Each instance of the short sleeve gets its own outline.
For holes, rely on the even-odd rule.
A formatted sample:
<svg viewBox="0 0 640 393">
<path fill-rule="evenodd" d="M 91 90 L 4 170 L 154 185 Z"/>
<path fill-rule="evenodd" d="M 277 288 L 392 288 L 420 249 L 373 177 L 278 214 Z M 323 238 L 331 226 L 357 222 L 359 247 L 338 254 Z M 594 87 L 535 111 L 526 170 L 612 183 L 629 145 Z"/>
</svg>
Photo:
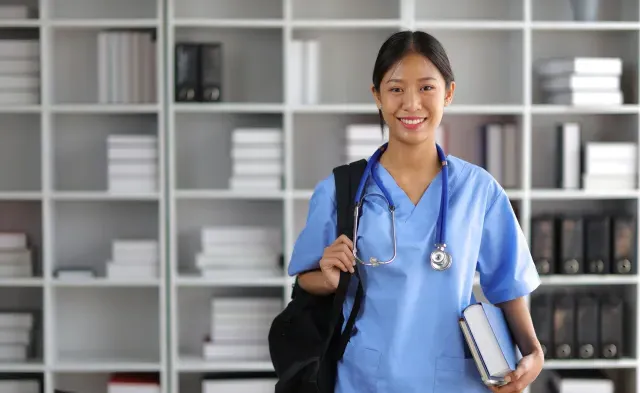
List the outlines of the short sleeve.
<svg viewBox="0 0 640 393">
<path fill-rule="evenodd" d="M 498 187 L 497 194 L 487 209 L 483 226 L 479 255 L 478 268 L 482 290 L 488 301 L 494 304 L 515 299 L 519 297 L 528 295 L 540 285 L 540 278 L 535 267 L 528 244 L 507 195 L 503 189 Z"/>
<path fill-rule="evenodd" d="M 308 206 L 308 212 L 305 224 L 294 244 L 291 258 L 288 268 L 288 275 L 293 276 L 311 270 L 319 269 L 319 263 L 325 248 L 335 241 L 337 234 L 337 227 L 335 192 L 335 185 L 333 175 L 332 174 L 317 184 L 310 199 Z"/>
</svg>

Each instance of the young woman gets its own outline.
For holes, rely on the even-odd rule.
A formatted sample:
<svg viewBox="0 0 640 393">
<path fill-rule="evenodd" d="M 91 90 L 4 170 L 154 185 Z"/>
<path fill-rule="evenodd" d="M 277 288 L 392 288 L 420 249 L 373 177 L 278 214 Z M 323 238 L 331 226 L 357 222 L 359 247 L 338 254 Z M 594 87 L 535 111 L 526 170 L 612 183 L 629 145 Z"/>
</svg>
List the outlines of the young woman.
<svg viewBox="0 0 640 393">
<path fill-rule="evenodd" d="M 357 229 L 355 258 L 350 238 L 336 236 L 335 186 L 332 174 L 318 183 L 311 198 L 306 225 L 296 242 L 288 272 L 299 277 L 300 286 L 311 293 L 328 294 L 336 289 L 341 271 L 353 272 L 357 265 L 365 292 L 355 331 L 338 366 L 336 393 L 458 393 L 490 391 L 481 382 L 473 360 L 465 354 L 465 345 L 458 321 L 462 309 L 470 304 L 475 271 L 479 272 L 483 291 L 488 300 L 504 310 L 523 356 L 507 385 L 491 389 L 496 392 L 520 392 L 539 375 L 543 364 L 542 349 L 536 337 L 525 299 L 540 283 L 528 246 L 505 191 L 484 169 L 450 155 L 446 157 L 435 141 L 435 131 L 454 95 L 455 82 L 446 52 L 435 37 L 423 32 L 400 32 L 391 36 L 381 47 L 374 67 L 372 92 L 382 120 L 389 128 L 389 142 L 370 157 L 370 173 L 362 190 L 365 196 Z M 353 306 L 354 284 L 344 304 L 345 319 Z M 434 245 L 444 243 L 440 253 Z"/>
</svg>

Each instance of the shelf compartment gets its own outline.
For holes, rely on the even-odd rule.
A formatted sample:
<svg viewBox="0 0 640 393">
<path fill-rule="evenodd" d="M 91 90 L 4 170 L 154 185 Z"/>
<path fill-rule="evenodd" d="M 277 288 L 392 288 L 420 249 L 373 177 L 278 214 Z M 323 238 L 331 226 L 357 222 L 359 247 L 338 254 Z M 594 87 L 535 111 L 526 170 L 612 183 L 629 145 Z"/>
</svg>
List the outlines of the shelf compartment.
<svg viewBox="0 0 640 393">
<path fill-rule="evenodd" d="M 532 119 L 531 151 L 532 163 L 531 172 L 532 198 L 560 198 L 564 199 L 605 198 L 610 194 L 610 198 L 618 197 L 635 199 L 638 195 L 636 190 L 592 189 L 560 189 L 556 179 L 558 170 L 561 166 L 560 157 L 557 153 L 561 147 L 558 140 L 558 125 L 570 123 L 577 123 L 580 127 L 581 146 L 590 141 L 599 142 L 627 142 L 638 143 L 638 115 L 594 114 L 555 114 L 551 115 L 533 114 Z M 549 157 L 544 159 L 538 157 Z"/>
<path fill-rule="evenodd" d="M 274 371 L 270 370 L 261 371 L 259 370 L 248 370 L 244 371 L 227 373 L 223 371 L 215 372 L 198 372 L 196 371 L 180 373 L 178 380 L 179 387 L 178 391 L 182 393 L 199 393 L 209 391 L 215 391 L 225 389 L 221 386 L 218 387 L 217 382 L 225 386 L 229 391 L 245 391 L 243 388 L 255 387 L 256 390 L 250 390 L 257 392 L 263 392 L 267 390 L 266 386 L 271 386 L 277 384 L 277 379 Z"/>
<path fill-rule="evenodd" d="M 173 11 L 173 17 L 177 19 L 182 18 L 228 19 L 283 19 L 283 2 L 276 0 L 264 0 L 259 2 L 255 2 L 251 0 L 216 0 L 212 1 L 202 0 L 172 0 L 171 4 Z"/>
<path fill-rule="evenodd" d="M 639 14 L 638 3 L 636 0 L 609 0 L 603 1 L 601 0 L 598 9 L 596 21 L 607 22 L 637 22 Z M 574 16 L 574 12 L 571 5 L 572 1 L 539 0 L 531 2 L 532 12 L 532 19 L 535 21 L 575 21 L 581 23 L 585 22 L 579 21 Z"/>
<path fill-rule="evenodd" d="M 44 333 L 43 292 L 42 288 L 0 288 L 0 313 L 13 313 L 28 314 L 28 320 L 24 317 L 20 316 L 10 322 L 11 326 L 3 324 L 3 328 L 9 328 L 11 336 L 3 335 L 3 343 L 17 348 L 4 348 L 0 362 L 0 372 L 24 370 L 24 372 L 35 366 L 42 363 L 45 356 Z"/>
<path fill-rule="evenodd" d="M 261 113 L 241 114 L 205 113 L 180 113 L 175 115 L 175 124 L 173 133 L 175 161 L 174 166 L 176 187 L 180 190 L 202 192 L 207 190 L 214 191 L 229 190 L 229 192 L 244 191 L 239 189 L 232 189 L 230 180 L 234 173 L 234 167 L 232 133 L 237 128 L 271 128 L 283 130 L 283 120 L 281 114 Z M 260 189 L 250 191 L 255 194 L 262 194 Z M 264 189 L 265 194 L 276 190 Z M 284 167 L 284 152 L 282 163 Z"/>
<path fill-rule="evenodd" d="M 222 56 L 221 75 L 221 96 L 219 101 L 213 102 L 178 102 L 178 104 L 202 105 L 213 106 L 218 104 L 243 103 L 270 104 L 283 103 L 283 30 L 279 28 L 235 28 L 225 27 L 215 28 L 181 27 L 175 29 L 175 34 L 173 46 L 170 53 L 175 53 L 175 47 L 180 44 L 187 43 L 221 43 Z M 172 74 L 175 69 L 175 55 L 173 57 L 171 69 Z"/>
<path fill-rule="evenodd" d="M 157 18 L 159 14 L 158 9 L 158 5 L 163 3 L 153 0 L 143 0 L 132 2 L 125 0 L 114 0 L 107 2 L 96 0 L 87 1 L 83 0 L 52 0 L 50 7 L 53 19 L 97 19 L 101 18 L 106 19 L 130 19 Z"/>
<path fill-rule="evenodd" d="M 0 192 L 35 191 L 41 190 L 42 177 L 41 172 L 41 147 L 40 116 L 31 114 L 0 114 L 0 137 L 3 141 L 0 145 L 0 165 L 3 169 L 0 173 Z"/>
<path fill-rule="evenodd" d="M 27 279 L 30 277 L 43 277 L 44 254 L 43 231 L 42 205 L 40 201 L 0 200 L 0 233 L 4 232 L 20 234 L 26 236 L 26 247 L 29 251 L 27 259 L 31 261 L 31 275 L 28 274 L 29 269 L 16 264 L 12 269 L 2 272 L 1 279 L 11 279 L 17 276 L 21 279 Z"/>
<path fill-rule="evenodd" d="M 620 88 L 623 94 L 623 104 L 636 104 L 638 100 L 637 86 L 638 70 L 638 31 L 558 31 L 536 30 L 531 33 L 532 56 L 532 101 L 533 105 L 544 104 L 551 107 L 555 105 L 563 107 L 573 107 L 573 110 L 594 111 L 600 111 L 604 107 L 611 111 L 621 107 L 620 105 L 603 102 L 597 105 L 566 105 L 554 104 L 547 98 L 547 94 L 543 89 L 544 76 L 539 75 L 538 68 L 545 60 L 557 58 L 594 57 L 614 57 L 622 59 L 622 74 L 620 78 Z"/>
<path fill-rule="evenodd" d="M 115 271 L 113 276 L 107 276 L 108 270 L 108 263 L 112 262 L 112 245 L 114 240 L 158 240 L 160 236 L 158 213 L 158 203 L 151 201 L 57 201 L 53 207 L 54 233 L 56 247 L 55 252 L 54 270 L 61 268 L 79 268 L 92 269 L 96 277 L 122 281 L 145 281 L 156 280 L 161 277 L 163 260 L 159 260 L 155 269 L 144 269 L 146 273 L 130 274 L 126 277 L 122 277 L 121 271 Z"/>
<path fill-rule="evenodd" d="M 217 314 L 213 314 L 211 300 L 217 298 L 254 298 L 273 299 L 275 303 L 282 299 L 283 288 L 257 288 L 244 287 L 240 288 L 217 288 L 213 289 L 199 288 L 179 288 L 177 292 L 176 308 L 177 332 L 178 336 L 177 345 L 179 363 L 184 367 L 190 364 L 192 372 L 202 370 L 215 371 L 222 367 L 228 370 L 250 370 L 263 363 L 270 363 L 269 356 L 263 357 L 253 357 L 243 360 L 239 357 L 235 359 L 210 360 L 204 357 L 203 352 L 204 340 L 209 339 L 216 340 L 213 334 L 229 334 L 224 327 L 214 328 Z M 242 314 L 234 314 L 230 323 L 241 322 L 243 318 L 261 325 L 267 332 L 273 318 L 280 311 L 276 311 L 272 318 L 266 316 L 263 320 Z M 267 344 L 267 334 L 264 334 L 264 342 L 253 341 L 262 346 Z M 284 309 L 284 302 L 281 308 Z M 225 315 L 230 317 L 230 313 Z M 240 318 L 239 322 L 236 318 Z"/>
<path fill-rule="evenodd" d="M 163 341 L 160 336 L 161 323 L 159 293 L 158 289 L 142 288 L 56 288 L 53 294 L 55 307 L 54 322 L 56 363 L 61 369 L 81 371 L 101 368 L 110 371 L 129 369 L 142 371 L 157 363 L 156 367 L 160 368 L 160 346 Z"/>
<path fill-rule="evenodd" d="M 316 20 L 323 19 L 329 20 L 352 19 L 400 19 L 400 0 L 377 0 L 371 1 L 365 0 L 347 1 L 335 0 L 325 1 L 321 3 L 310 0 L 292 0 L 292 12 L 294 21 L 302 19 Z"/>
<path fill-rule="evenodd" d="M 109 178 L 108 139 L 110 135 L 141 135 L 158 136 L 158 116 L 153 114 L 74 114 L 59 114 L 54 117 L 53 126 L 53 149 L 54 173 L 53 185 L 56 191 L 71 192 L 85 192 L 110 191 Z M 157 144 L 156 167 L 156 177 L 159 182 L 160 170 L 160 140 Z"/>
<path fill-rule="evenodd" d="M 8 27 L 0 28 L 0 54 L 10 60 L 12 58 L 17 61 L 4 63 L 3 67 L 4 71 L 0 83 L 0 104 L 3 110 L 21 112 L 27 108 L 39 106 L 41 102 L 41 92 L 42 86 L 41 71 L 42 67 L 41 62 L 43 57 L 40 30 L 36 27 Z"/>
<path fill-rule="evenodd" d="M 90 103 L 97 107 L 121 110 L 126 106 L 128 111 L 142 110 L 156 102 L 159 89 L 157 79 L 159 52 L 156 29 L 130 27 L 110 29 L 106 27 L 87 26 L 86 28 L 69 26 L 68 28 L 59 27 L 52 31 L 51 90 L 53 105 L 67 105 L 69 110 L 84 111 Z M 136 61 L 129 54 L 135 46 L 140 47 Z M 135 39 L 137 32 L 148 35 L 140 40 Z M 116 62 L 121 58 L 130 58 L 128 62 Z M 122 66 L 127 63 L 132 65 L 126 69 Z M 65 107 L 54 107 L 54 109 L 62 109 Z M 138 86 L 131 82 L 138 81 Z M 101 40 L 103 34 L 107 39 Z"/>
<path fill-rule="evenodd" d="M 480 3 L 472 0 L 457 0 L 442 2 L 435 0 L 415 0 L 415 11 L 416 19 L 420 21 L 425 20 L 432 20 L 436 21 L 449 20 L 501 20 L 508 21 L 524 19 L 524 1 L 520 0 L 516 1 L 508 0 L 491 0 Z"/>
<path fill-rule="evenodd" d="M 258 227 L 271 228 L 274 232 L 274 236 L 278 236 L 278 232 L 283 228 L 283 201 L 231 200 L 180 200 L 176 202 L 176 231 L 173 237 L 177 239 L 175 272 L 180 276 L 191 277 L 202 277 L 203 282 L 210 276 L 213 281 L 226 285 L 238 281 L 231 276 L 215 277 L 215 271 L 202 273 L 196 262 L 198 254 L 205 251 L 202 233 L 203 228 L 214 227 Z M 252 278 L 244 275 L 240 279 L 245 278 L 258 279 L 262 277 L 269 280 L 284 277 L 284 273 L 278 271 L 282 263 L 277 254 L 278 252 L 283 253 L 283 248 L 279 250 L 273 246 L 269 250 L 274 250 L 272 270 L 268 272 L 251 274 Z M 256 241 L 247 240 L 249 244 L 238 247 L 244 250 Z M 279 234 L 281 244 L 285 236 Z M 234 263 L 230 257 L 229 264 Z M 279 247 L 277 243 L 269 243 Z"/>
<path fill-rule="evenodd" d="M 80 373 L 70 372 L 61 372 L 54 374 L 53 381 L 54 389 L 63 391 L 74 392 L 89 391 L 97 393 L 108 393 L 110 389 L 108 385 L 112 374 L 120 372 L 114 369 L 114 373 L 106 372 L 84 372 Z M 150 379 L 157 379 L 160 383 L 161 381 L 159 373 L 147 372 L 140 373 L 136 373 L 138 376 L 143 375 Z"/>
</svg>

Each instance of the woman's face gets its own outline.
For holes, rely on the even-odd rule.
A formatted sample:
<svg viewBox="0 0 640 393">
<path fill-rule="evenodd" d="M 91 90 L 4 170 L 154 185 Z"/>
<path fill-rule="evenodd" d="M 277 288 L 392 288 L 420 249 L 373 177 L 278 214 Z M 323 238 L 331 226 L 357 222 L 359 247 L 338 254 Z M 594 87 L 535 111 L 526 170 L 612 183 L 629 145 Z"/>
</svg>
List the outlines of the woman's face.
<svg viewBox="0 0 640 393">
<path fill-rule="evenodd" d="M 388 70 L 381 82 L 379 92 L 372 87 L 372 91 L 379 109 L 381 109 L 383 117 L 389 128 L 389 138 L 409 144 L 416 144 L 435 140 L 435 131 L 442 118 L 444 107 L 449 104 L 453 96 L 455 85 L 452 81 L 448 89 L 442 75 L 432 62 L 419 54 L 409 54 Z"/>
</svg>

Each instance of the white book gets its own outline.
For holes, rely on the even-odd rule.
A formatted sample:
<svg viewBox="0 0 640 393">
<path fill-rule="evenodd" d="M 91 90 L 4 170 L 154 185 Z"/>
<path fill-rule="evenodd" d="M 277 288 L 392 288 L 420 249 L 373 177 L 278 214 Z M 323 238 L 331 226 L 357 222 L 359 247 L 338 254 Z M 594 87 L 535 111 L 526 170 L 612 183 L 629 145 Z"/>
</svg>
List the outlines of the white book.
<svg viewBox="0 0 640 393">
<path fill-rule="evenodd" d="M 0 277 L 7 278 L 20 278 L 33 277 L 33 268 L 30 262 L 27 264 L 10 264 L 0 265 Z"/>
<path fill-rule="evenodd" d="M 219 313 L 223 313 L 256 314 L 265 313 L 272 314 L 283 310 L 283 304 L 281 299 L 269 297 L 262 297 L 240 296 L 233 297 L 229 296 L 213 297 L 211 300 L 211 305 L 212 315 Z"/>
<path fill-rule="evenodd" d="M 486 170 L 495 178 L 498 183 L 503 184 L 503 148 L 502 135 L 503 129 L 502 124 L 495 124 L 487 124 L 484 129 L 485 147 L 484 155 L 485 159 Z"/>
<path fill-rule="evenodd" d="M 0 312 L 0 329 L 22 328 L 29 329 L 33 328 L 33 314 L 26 312 L 8 312 Z"/>
<path fill-rule="evenodd" d="M 235 280 L 251 278 L 255 279 L 264 278 L 262 279 L 271 278 L 280 278 L 283 274 L 283 270 L 279 268 L 264 268 L 260 267 L 242 268 L 229 267 L 219 268 L 214 268 L 208 267 L 200 270 L 201 276 L 206 278 L 210 278 L 220 280 Z"/>
<path fill-rule="evenodd" d="M 345 138 L 347 143 L 366 142 L 376 143 L 380 145 L 388 141 L 388 126 L 385 125 L 381 130 L 380 124 L 351 124 L 346 127 Z"/>
<path fill-rule="evenodd" d="M 251 343 L 247 344 L 236 343 L 228 344 L 220 344 L 212 342 L 208 342 L 203 345 L 203 358 L 208 360 L 229 361 L 268 361 L 270 357 L 268 344 L 255 344 Z"/>
<path fill-rule="evenodd" d="M 109 102 L 114 103 L 118 103 L 121 101 L 119 85 L 119 77 L 120 73 L 119 71 L 120 55 L 119 53 L 121 44 L 120 43 L 120 35 L 116 32 L 108 32 L 109 50 L 108 58 L 109 60 Z"/>
<path fill-rule="evenodd" d="M 0 265 L 30 265 L 32 261 L 32 252 L 30 249 L 23 247 L 0 247 Z M 26 242 L 26 237 L 23 239 L 17 239 L 14 241 L 7 238 L 7 245 L 16 244 L 23 244 L 23 242 Z"/>
<path fill-rule="evenodd" d="M 155 177 L 158 173 L 158 169 L 156 163 L 146 163 L 114 163 L 110 164 L 108 168 L 108 172 L 109 176 L 124 176 L 122 177 L 133 176 L 138 177 L 142 176 Z"/>
<path fill-rule="evenodd" d="M 6 344 L 29 345 L 31 342 L 31 331 L 28 329 L 0 329 L 0 344 Z"/>
<path fill-rule="evenodd" d="M 37 91 L 6 91 L 0 90 L 0 105 L 37 105 L 40 101 L 39 97 L 41 97 Z"/>
<path fill-rule="evenodd" d="M 33 39 L 0 39 L 0 58 L 11 59 L 40 59 L 40 44 L 39 40 Z"/>
<path fill-rule="evenodd" d="M 108 36 L 107 32 L 102 31 L 97 33 L 97 57 L 98 79 L 98 102 L 104 104 L 109 103 L 109 67 Z"/>
<path fill-rule="evenodd" d="M 108 149 L 108 159 L 111 160 L 146 160 L 157 159 L 158 155 L 157 149 L 149 148 L 143 148 L 115 147 Z"/>
<path fill-rule="evenodd" d="M 596 175 L 635 175 L 638 171 L 638 162 L 622 159 L 620 160 L 613 157 L 611 159 L 605 160 L 585 160 L 584 165 L 585 163 L 584 173 Z"/>
<path fill-rule="evenodd" d="M 16 19 L 20 20 L 21 19 L 27 19 L 30 17 L 29 12 L 29 7 L 25 5 L 16 5 L 2 4 L 0 7 L 0 19 L 7 20 Z"/>
<path fill-rule="evenodd" d="M 120 37 L 120 46 L 119 50 L 120 60 L 119 72 L 120 70 L 119 81 L 119 88 L 121 97 L 120 103 L 131 103 L 130 85 L 132 81 L 130 76 L 131 68 L 130 54 L 131 40 L 131 33 L 123 31 L 119 33 Z"/>
<path fill-rule="evenodd" d="M 637 188 L 638 184 L 638 180 L 637 175 L 617 175 L 619 174 L 611 175 L 603 175 L 584 173 L 582 180 L 582 185 L 584 189 L 607 190 L 632 190 Z"/>
<path fill-rule="evenodd" d="M 234 379 L 230 378 L 218 379 L 208 379 L 204 378 L 202 382 L 201 387 L 201 393 L 219 393 L 223 392 L 242 393 L 273 393 L 274 387 L 277 383 L 277 379 L 261 378 Z"/>
<path fill-rule="evenodd" d="M 306 40 L 304 46 L 304 57 L 305 73 L 304 77 L 306 82 L 305 91 L 305 104 L 318 104 L 320 97 L 320 43 L 316 40 Z"/>
<path fill-rule="evenodd" d="M 31 76 L 39 78 L 40 67 L 40 63 L 39 59 L 22 59 L 4 58 L 0 56 L 0 75 L 6 76 L 10 75 Z"/>
<path fill-rule="evenodd" d="M 280 255 L 276 253 L 267 254 L 262 256 L 249 255 L 245 256 L 231 258 L 223 255 L 209 254 L 202 252 L 198 252 L 195 257 L 195 263 L 196 267 L 202 270 L 215 269 L 256 269 L 276 267 L 279 266 L 280 260 Z"/>
<path fill-rule="evenodd" d="M 576 91 L 615 91 L 620 90 L 621 86 L 620 79 L 618 76 L 603 75 L 591 75 L 569 74 L 550 78 L 542 81 L 542 89 L 549 92 Z"/>
<path fill-rule="evenodd" d="M 250 176 L 271 175 L 283 175 L 283 163 L 279 160 L 254 160 L 250 161 L 240 160 L 235 160 L 233 167 L 233 175 L 242 176 L 246 175 Z"/>
<path fill-rule="evenodd" d="M 229 188 L 235 190 L 282 190 L 282 177 L 278 175 L 276 176 L 270 176 L 236 175 L 229 178 Z"/>
<path fill-rule="evenodd" d="M 347 157 L 369 157 L 382 145 L 380 144 L 372 143 L 368 144 L 363 143 L 359 144 L 349 144 L 345 146 L 345 153 Z"/>
<path fill-rule="evenodd" d="M 16 232 L 0 232 L 0 250 L 24 249 L 28 247 L 27 241 L 27 237 L 26 233 Z"/>
<path fill-rule="evenodd" d="M 126 178 L 108 178 L 108 191 L 116 193 L 139 193 L 156 192 L 158 189 L 158 182 L 154 179 L 148 179 L 144 177 L 138 177 L 130 176 Z"/>
<path fill-rule="evenodd" d="M 147 240 L 115 239 L 112 243 L 111 251 L 113 256 L 122 256 L 123 258 L 127 256 L 151 255 L 157 258 L 160 250 L 158 241 L 154 240 Z"/>
<path fill-rule="evenodd" d="M 253 128 L 237 128 L 232 131 L 232 144 L 281 144 L 283 141 L 283 133 L 281 129 L 269 128 L 262 128 L 257 127 Z"/>
<path fill-rule="evenodd" d="M 596 160 L 606 160 L 615 157 L 622 160 L 637 161 L 638 147 L 635 142 L 590 142 L 585 143 L 585 161 Z"/>
<path fill-rule="evenodd" d="M 579 123 L 567 123 L 557 125 L 558 138 L 560 154 L 560 188 L 567 189 L 578 189 L 580 186 L 581 160 L 581 128 Z"/>
<path fill-rule="evenodd" d="M 621 58 L 611 57 L 585 57 L 565 58 L 560 57 L 542 60 L 536 66 L 538 74 L 545 76 L 554 76 L 564 74 L 601 75 L 619 75 L 622 73 L 623 63 Z"/>
<path fill-rule="evenodd" d="M 259 343 L 264 342 L 265 338 L 268 337 L 270 326 L 269 324 L 260 325 L 254 324 L 237 324 L 221 323 L 216 320 L 211 329 L 211 338 L 216 342 L 241 343 Z"/>
<path fill-rule="evenodd" d="M 245 244 L 249 241 L 253 244 L 258 244 L 279 245 L 282 240 L 282 233 L 280 227 L 258 226 L 220 226 L 216 227 L 210 226 L 201 228 L 201 240 L 202 244 L 226 244 L 230 243 Z"/>
<path fill-rule="evenodd" d="M 28 346 L 21 344 L 0 344 L 0 361 L 9 361 L 7 360 L 16 361 L 25 361 L 28 357 Z"/>
<path fill-rule="evenodd" d="M 260 257 L 266 255 L 272 255 L 280 250 L 282 246 L 281 245 L 277 245 L 254 243 L 248 241 L 242 246 L 236 243 L 227 244 L 215 243 L 206 243 L 202 244 L 202 252 L 207 255 L 216 255 L 222 257 L 233 258 L 252 257 L 250 258 Z"/>
<path fill-rule="evenodd" d="M 238 145 L 232 147 L 230 157 L 235 160 L 282 160 L 284 155 L 282 146 L 278 145 L 259 147 L 247 146 L 236 146 Z"/>
<path fill-rule="evenodd" d="M 71 281 L 92 279 L 95 278 L 95 274 L 92 270 L 86 269 L 88 270 L 72 269 L 68 270 L 60 270 L 56 273 L 56 277 L 60 280 Z"/>
<path fill-rule="evenodd" d="M 563 92 L 549 95 L 548 99 L 550 104 L 561 105 L 596 105 L 600 106 L 605 105 L 619 105 L 623 104 L 623 95 L 621 91 L 591 91 L 587 92 L 579 91 L 573 91 L 569 92 Z"/>
<path fill-rule="evenodd" d="M 29 75 L 21 75 L 17 74 L 9 75 L 4 75 L 0 74 L 0 89 L 4 91 L 11 90 L 32 90 L 39 89 L 40 85 L 40 81 L 39 77 L 35 74 Z"/>
<path fill-rule="evenodd" d="M 42 389 L 38 380 L 24 379 L 4 379 L 0 380 L 0 392 L 5 393 L 41 393 Z"/>
<path fill-rule="evenodd" d="M 109 148 L 137 148 L 156 149 L 158 145 L 158 138 L 156 135 L 152 135 L 136 134 L 132 135 L 126 134 L 111 134 L 107 137 L 107 141 Z"/>
<path fill-rule="evenodd" d="M 108 261 L 106 268 L 107 268 L 106 273 L 108 278 L 121 279 L 134 279 L 157 278 L 159 274 L 159 268 L 158 264 L 135 264 L 135 265 L 123 263 L 119 263 L 116 261 Z"/>
<path fill-rule="evenodd" d="M 305 53 L 305 43 L 300 40 L 293 40 L 290 45 L 290 50 L 288 58 L 288 90 L 290 98 L 292 104 L 296 105 L 304 103 L 306 95 L 305 86 L 306 83 L 304 59 Z"/>
</svg>

